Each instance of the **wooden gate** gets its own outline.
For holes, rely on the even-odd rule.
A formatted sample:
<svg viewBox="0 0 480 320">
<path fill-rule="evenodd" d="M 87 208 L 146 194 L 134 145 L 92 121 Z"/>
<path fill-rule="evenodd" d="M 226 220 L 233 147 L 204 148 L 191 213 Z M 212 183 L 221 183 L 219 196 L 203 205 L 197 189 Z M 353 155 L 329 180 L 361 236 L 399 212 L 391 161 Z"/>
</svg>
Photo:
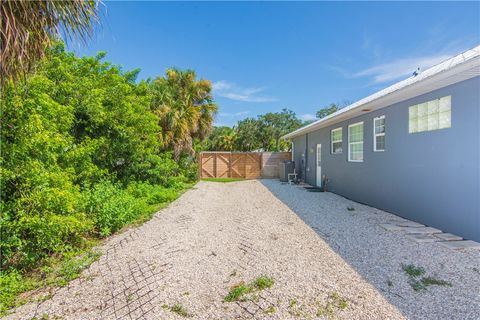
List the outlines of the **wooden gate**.
<svg viewBox="0 0 480 320">
<path fill-rule="evenodd" d="M 254 179 L 263 177 L 268 178 L 274 178 L 278 177 L 278 165 L 281 161 L 290 159 L 290 152 L 229 152 L 201 152 L 199 160 L 199 170 L 201 178 L 237 178 Z"/>
</svg>

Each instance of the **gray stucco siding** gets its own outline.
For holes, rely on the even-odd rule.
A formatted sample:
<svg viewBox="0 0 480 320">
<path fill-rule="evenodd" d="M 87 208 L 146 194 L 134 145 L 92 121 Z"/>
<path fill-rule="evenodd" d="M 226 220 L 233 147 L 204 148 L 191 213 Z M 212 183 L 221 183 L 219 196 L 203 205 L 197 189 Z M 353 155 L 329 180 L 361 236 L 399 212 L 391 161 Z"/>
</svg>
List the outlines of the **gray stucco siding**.
<svg viewBox="0 0 480 320">
<path fill-rule="evenodd" d="M 480 241 L 480 77 L 476 77 L 393 105 L 385 108 L 326 127 L 308 134 L 306 173 L 306 183 L 316 185 L 316 143 L 322 143 L 322 171 L 329 179 L 328 190 L 346 197 L 446 231 L 461 235 L 466 238 Z M 451 128 L 411 134 L 408 131 L 408 108 L 413 105 L 448 95 L 452 96 Z M 364 162 L 348 162 L 348 125 L 361 121 L 364 123 Z M 385 115 L 386 129 L 385 152 L 373 152 L 373 118 Z M 339 127 L 343 128 L 342 154 L 331 154 L 330 145 L 330 131 Z M 296 161 L 305 148 L 305 135 L 294 138 Z"/>
</svg>

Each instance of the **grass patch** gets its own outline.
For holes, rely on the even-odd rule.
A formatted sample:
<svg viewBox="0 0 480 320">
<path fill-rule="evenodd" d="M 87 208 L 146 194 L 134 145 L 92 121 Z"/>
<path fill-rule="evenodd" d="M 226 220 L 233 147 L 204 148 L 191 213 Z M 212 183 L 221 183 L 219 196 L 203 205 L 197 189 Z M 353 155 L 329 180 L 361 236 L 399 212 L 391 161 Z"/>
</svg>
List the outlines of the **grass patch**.
<svg viewBox="0 0 480 320">
<path fill-rule="evenodd" d="M 250 283 L 246 285 L 243 281 L 238 284 L 233 286 L 229 292 L 224 298 L 224 302 L 243 301 L 257 298 L 254 294 L 256 292 L 269 288 L 273 286 L 274 282 L 273 278 L 265 276 L 260 276 Z M 250 297 L 247 295 L 252 294 Z"/>
<path fill-rule="evenodd" d="M 243 181 L 246 179 L 240 178 L 203 178 L 202 181 L 213 182 L 227 183 L 232 182 Z"/>
<path fill-rule="evenodd" d="M 409 277 L 409 283 L 414 291 L 419 291 L 426 290 L 428 286 L 434 285 L 443 286 L 451 286 L 453 285 L 449 282 L 429 276 L 423 276 L 427 273 L 423 267 L 418 267 L 412 264 L 406 265 L 402 264 L 402 268 Z"/>
</svg>

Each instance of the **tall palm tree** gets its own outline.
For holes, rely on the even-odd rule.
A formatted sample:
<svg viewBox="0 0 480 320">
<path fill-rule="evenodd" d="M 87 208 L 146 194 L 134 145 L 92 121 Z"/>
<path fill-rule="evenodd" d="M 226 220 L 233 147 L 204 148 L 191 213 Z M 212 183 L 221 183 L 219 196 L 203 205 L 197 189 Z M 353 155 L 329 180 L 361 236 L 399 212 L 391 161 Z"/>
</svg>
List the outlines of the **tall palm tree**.
<svg viewBox="0 0 480 320">
<path fill-rule="evenodd" d="M 166 77 L 158 78 L 152 82 L 152 91 L 153 95 L 152 104 L 152 110 L 158 115 L 160 124 L 162 131 L 160 139 L 166 150 L 173 150 L 174 158 L 178 160 L 182 152 L 194 154 L 193 143 L 194 138 L 204 139 L 212 129 L 214 117 L 217 111 L 217 105 L 213 103 L 212 88 L 210 81 L 206 80 L 196 80 L 195 72 L 191 70 L 182 71 L 177 69 L 169 69 L 166 73 Z"/>
<path fill-rule="evenodd" d="M 64 1 L 52 0 L 38 0 L 34 1 L 22 0 L 0 0 L 0 85 L 11 79 L 15 79 L 20 75 L 30 70 L 33 64 L 42 58 L 47 47 L 57 38 L 61 36 L 66 40 L 77 39 L 84 40 L 92 34 L 94 24 L 100 20 L 98 10 L 99 0 L 68 0 Z"/>
</svg>

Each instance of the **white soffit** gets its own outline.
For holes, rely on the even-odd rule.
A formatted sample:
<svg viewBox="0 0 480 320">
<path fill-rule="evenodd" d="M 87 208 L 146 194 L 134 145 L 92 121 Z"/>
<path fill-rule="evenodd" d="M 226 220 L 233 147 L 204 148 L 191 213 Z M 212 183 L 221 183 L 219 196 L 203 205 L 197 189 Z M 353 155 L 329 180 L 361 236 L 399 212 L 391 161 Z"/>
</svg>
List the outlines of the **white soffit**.
<svg viewBox="0 0 480 320">
<path fill-rule="evenodd" d="M 285 139 L 291 138 L 311 132 L 332 124 L 367 113 L 361 109 L 369 109 L 369 112 L 387 107 L 399 102 L 454 84 L 480 75 L 480 46 L 476 47 L 443 62 L 428 69 L 416 76 L 408 78 L 358 101 L 328 116 L 296 130 L 284 136 Z"/>
</svg>

